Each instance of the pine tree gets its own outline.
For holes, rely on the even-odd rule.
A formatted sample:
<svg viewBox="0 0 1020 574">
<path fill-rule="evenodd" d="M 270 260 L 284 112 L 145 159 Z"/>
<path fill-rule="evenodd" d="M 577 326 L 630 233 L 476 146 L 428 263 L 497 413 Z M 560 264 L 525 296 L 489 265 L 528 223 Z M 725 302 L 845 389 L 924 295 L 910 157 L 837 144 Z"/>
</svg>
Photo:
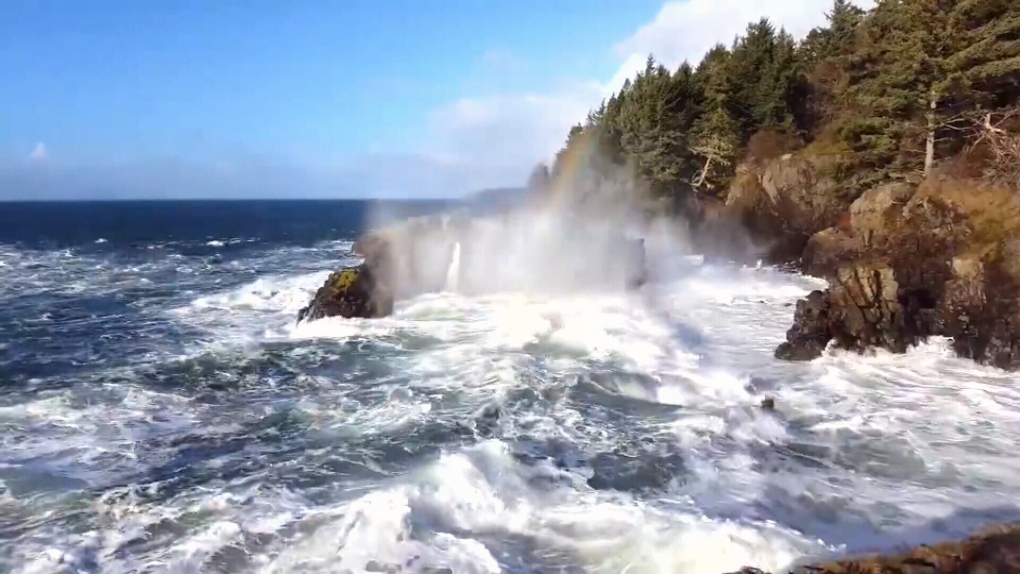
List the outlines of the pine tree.
<svg viewBox="0 0 1020 574">
<path fill-rule="evenodd" d="M 695 128 L 691 151 L 703 160 L 692 182 L 694 189 L 704 188 L 709 190 L 721 188 L 732 177 L 734 164 L 737 156 L 740 143 L 738 134 L 739 126 L 720 102 L 716 101 L 709 112 L 699 121 Z"/>
<path fill-rule="evenodd" d="M 763 161 L 792 141 L 787 134 L 824 144 L 810 153 L 838 153 L 841 163 L 832 175 L 845 178 L 843 189 L 852 192 L 876 181 L 917 171 L 930 172 L 939 159 L 960 151 L 971 136 L 968 128 L 976 117 L 1020 106 L 1020 0 L 876 0 L 876 7 L 866 12 L 846 0 L 832 0 L 826 26 L 813 29 L 801 43 L 765 19 L 754 22 L 728 47 L 719 43 L 693 68 L 686 63 L 671 73 L 649 56 L 644 69 L 572 129 L 550 172 L 553 179 L 572 178 L 571 185 L 580 189 L 626 187 L 626 193 L 640 194 L 650 190 L 659 198 L 677 199 L 689 189 L 724 191 L 732 179 L 740 156 Z"/>
<path fill-rule="evenodd" d="M 838 114 L 840 99 L 846 88 L 848 58 L 854 51 L 857 40 L 857 31 L 865 15 L 864 11 L 846 0 L 834 0 L 832 8 L 826 13 L 827 25 L 812 29 L 798 47 L 797 58 L 805 76 L 804 83 L 801 87 L 803 100 L 794 114 L 799 128 L 810 136 L 821 126 L 830 124 Z"/>
<path fill-rule="evenodd" d="M 943 105 L 947 103 L 956 79 L 948 62 L 961 41 L 952 24 L 952 10 L 955 0 L 881 0 L 861 26 L 856 50 L 848 60 L 849 83 L 845 97 L 849 104 L 841 126 L 843 135 L 859 155 L 862 165 L 883 174 L 888 170 L 902 171 L 920 167 L 928 174 L 933 166 L 937 132 L 943 125 Z M 913 153 L 914 141 L 925 141 L 925 154 L 922 165 Z"/>
<path fill-rule="evenodd" d="M 1020 78 L 1020 4 L 1006 0 L 881 0 L 862 26 L 860 44 L 851 59 L 851 84 L 847 92 L 847 99 L 858 104 L 844 124 L 844 134 L 871 167 L 902 171 L 918 167 L 927 175 L 931 173 L 941 145 L 951 152 L 958 148 L 958 134 L 946 133 L 948 128 L 969 121 L 982 102 L 1002 102 L 1002 89 L 1007 94 Z M 914 141 L 924 141 L 923 161 L 912 155 Z"/>
<path fill-rule="evenodd" d="M 687 138 L 695 120 L 699 100 L 691 66 L 684 64 L 674 75 L 650 57 L 643 72 L 638 75 L 627 94 L 625 103 L 620 107 L 619 120 L 623 150 L 634 162 L 640 176 L 652 185 L 654 194 L 673 194 L 680 183 L 691 176 L 691 160 Z"/>
<path fill-rule="evenodd" d="M 961 79 L 969 94 L 976 104 L 986 107 L 997 107 L 1017 99 L 1020 88 L 1020 4 L 1014 0 L 962 0 L 954 13 L 955 32 L 961 36 L 960 47 L 950 58 L 950 67 Z"/>
<path fill-rule="evenodd" d="M 857 30 L 865 15 L 864 11 L 847 0 L 834 0 L 832 8 L 826 14 L 827 26 L 819 27 L 811 30 L 801 45 L 800 51 L 802 63 L 810 68 L 826 62 L 831 63 L 850 54 L 854 50 Z"/>
</svg>

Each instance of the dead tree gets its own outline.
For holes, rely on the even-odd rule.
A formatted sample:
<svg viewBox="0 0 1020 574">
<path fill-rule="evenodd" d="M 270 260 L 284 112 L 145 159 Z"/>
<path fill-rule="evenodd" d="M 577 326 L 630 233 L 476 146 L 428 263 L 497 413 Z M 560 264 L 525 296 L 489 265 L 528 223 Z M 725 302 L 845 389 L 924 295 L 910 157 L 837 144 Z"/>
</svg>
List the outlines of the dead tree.
<svg viewBox="0 0 1020 574">
<path fill-rule="evenodd" d="M 978 135 L 971 148 L 983 145 L 988 151 L 989 156 L 985 171 L 985 175 L 989 180 L 1009 186 L 1020 192 L 1020 133 L 1008 130 L 1004 126 L 1008 121 L 1020 115 L 1020 107 L 999 114 L 999 119 L 993 122 L 993 114 L 989 113 L 985 115 L 983 119 L 977 127 Z"/>
</svg>

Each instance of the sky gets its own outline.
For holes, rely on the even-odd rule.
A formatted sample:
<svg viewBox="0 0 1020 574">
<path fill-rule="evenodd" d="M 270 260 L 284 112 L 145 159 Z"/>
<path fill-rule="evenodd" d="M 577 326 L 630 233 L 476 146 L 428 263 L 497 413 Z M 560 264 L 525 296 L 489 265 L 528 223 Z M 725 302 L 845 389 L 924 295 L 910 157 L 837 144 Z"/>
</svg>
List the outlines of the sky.
<svg viewBox="0 0 1020 574">
<path fill-rule="evenodd" d="M 828 0 L 518 0 L 498 3 L 473 0 L 247 0 L 243 2 L 184 0 L 105 0 L 98 2 L 55 0 L 4 0 L 0 29 L 0 200 L 46 199 L 451 197 L 486 188 L 521 185 L 537 162 L 551 160 L 571 126 L 642 67 L 649 52 L 670 67 L 698 59 L 719 40 L 727 44 L 752 21 L 766 16 L 798 37 L 823 22 Z"/>
</svg>

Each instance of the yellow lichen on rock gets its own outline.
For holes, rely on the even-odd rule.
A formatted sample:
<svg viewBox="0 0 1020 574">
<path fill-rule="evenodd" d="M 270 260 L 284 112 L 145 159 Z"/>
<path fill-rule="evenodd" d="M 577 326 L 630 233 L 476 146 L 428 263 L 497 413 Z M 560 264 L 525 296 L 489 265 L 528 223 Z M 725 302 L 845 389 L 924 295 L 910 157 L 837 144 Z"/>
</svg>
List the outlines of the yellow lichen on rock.
<svg viewBox="0 0 1020 574">
<path fill-rule="evenodd" d="M 346 291 L 350 286 L 354 284 L 358 277 L 358 271 L 354 268 L 347 268 L 349 269 L 344 269 L 339 272 L 334 284 L 336 291 Z"/>
</svg>

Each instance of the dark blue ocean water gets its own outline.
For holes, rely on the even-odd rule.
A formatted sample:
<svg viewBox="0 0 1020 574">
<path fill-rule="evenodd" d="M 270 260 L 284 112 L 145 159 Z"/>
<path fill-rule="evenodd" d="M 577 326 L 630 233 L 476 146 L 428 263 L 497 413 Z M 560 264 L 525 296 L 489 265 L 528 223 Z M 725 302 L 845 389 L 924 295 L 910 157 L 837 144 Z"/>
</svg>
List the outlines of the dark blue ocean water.
<svg viewBox="0 0 1020 574">
<path fill-rule="evenodd" d="M 154 241 L 185 243 L 225 238 L 252 239 L 263 245 L 276 244 L 310 245 L 314 242 L 355 236 L 376 220 L 375 214 L 383 214 L 382 222 L 440 211 L 458 205 L 452 200 L 391 201 L 340 200 L 304 201 L 271 200 L 261 201 L 211 201 L 24 202 L 0 203 L 0 244 L 11 244 L 37 248 L 83 247 L 103 238 L 112 244 L 107 249 L 143 246 Z"/>
<path fill-rule="evenodd" d="M 0 203 L 0 257 L 0 324 L 0 385 L 21 387 L 34 377 L 68 374 L 96 361 L 125 363 L 132 354 L 185 341 L 186 333 L 172 333 L 181 326 L 146 319 L 153 306 L 178 303 L 181 298 L 242 283 L 263 273 L 300 272 L 323 264 L 314 254 L 340 259 L 344 250 L 327 248 L 355 238 L 368 227 L 452 208 L 453 201 L 378 202 L 372 201 L 139 201 L 135 202 L 46 202 Z"/>
</svg>

